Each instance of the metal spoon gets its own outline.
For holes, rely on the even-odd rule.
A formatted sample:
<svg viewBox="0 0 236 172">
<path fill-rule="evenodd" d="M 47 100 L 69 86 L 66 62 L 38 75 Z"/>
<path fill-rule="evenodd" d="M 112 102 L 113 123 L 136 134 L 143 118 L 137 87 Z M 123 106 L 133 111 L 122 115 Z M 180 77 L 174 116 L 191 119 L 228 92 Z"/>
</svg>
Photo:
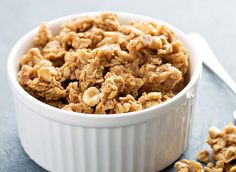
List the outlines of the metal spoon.
<svg viewBox="0 0 236 172">
<path fill-rule="evenodd" d="M 209 45 L 205 39 L 199 34 L 195 33 L 192 33 L 188 35 L 189 38 L 197 48 L 198 49 L 203 52 L 205 56 L 203 57 L 202 58 L 204 65 L 205 65 L 211 70 L 220 78 L 224 81 L 224 82 L 232 91 L 236 96 L 236 84 L 233 80 L 225 70 L 217 59 Z M 236 125 L 236 109 L 233 113 L 234 124 L 235 123 Z"/>
</svg>

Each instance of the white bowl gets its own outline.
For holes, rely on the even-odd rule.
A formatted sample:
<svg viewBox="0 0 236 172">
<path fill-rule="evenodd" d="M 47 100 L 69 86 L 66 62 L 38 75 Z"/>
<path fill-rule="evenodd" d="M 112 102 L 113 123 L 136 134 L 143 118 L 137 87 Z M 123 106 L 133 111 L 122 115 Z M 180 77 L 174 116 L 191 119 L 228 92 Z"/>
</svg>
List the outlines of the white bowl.
<svg viewBox="0 0 236 172">
<path fill-rule="evenodd" d="M 15 102 L 18 130 L 21 143 L 25 151 L 31 159 L 44 168 L 50 171 L 63 172 L 61 171 L 98 172 L 149 172 L 160 171 L 175 161 L 187 148 L 192 123 L 196 92 L 202 69 L 201 59 L 192 44 L 184 33 L 172 26 L 156 19 L 143 16 L 126 13 L 117 13 L 120 19 L 121 23 L 126 23 L 131 20 L 153 21 L 157 23 L 167 25 L 185 45 L 189 51 L 190 55 L 190 80 L 187 86 L 178 94 L 171 99 L 159 105 L 146 109 L 140 111 L 123 114 L 105 115 L 90 115 L 61 110 L 48 105 L 36 99 L 27 93 L 19 84 L 17 80 L 17 75 L 20 57 L 32 46 L 32 38 L 37 32 L 38 28 L 34 29 L 22 37 L 15 45 L 10 53 L 8 61 L 8 72 L 9 80 Z M 53 32 L 57 33 L 62 23 L 76 17 L 97 15 L 99 13 L 85 13 L 60 18 L 47 23 Z"/>
</svg>

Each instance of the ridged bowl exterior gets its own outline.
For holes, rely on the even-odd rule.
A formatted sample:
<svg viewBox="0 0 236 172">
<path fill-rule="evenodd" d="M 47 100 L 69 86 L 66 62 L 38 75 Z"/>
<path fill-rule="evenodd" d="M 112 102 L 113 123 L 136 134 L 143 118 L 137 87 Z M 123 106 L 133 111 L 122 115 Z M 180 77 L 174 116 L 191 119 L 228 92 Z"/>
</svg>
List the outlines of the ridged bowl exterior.
<svg viewBox="0 0 236 172">
<path fill-rule="evenodd" d="M 41 166 L 50 171 L 61 172 L 138 172 L 150 172 L 159 171 L 172 163 L 183 153 L 187 146 L 193 117 L 194 97 L 193 91 L 188 98 L 187 95 L 185 101 L 181 101 L 176 108 L 171 109 L 163 114 L 158 115 L 158 118 L 134 125 L 121 127 L 109 127 L 99 128 L 75 126 L 66 124 L 49 119 L 41 115 L 39 111 L 34 110 L 32 106 L 23 102 L 20 97 L 15 96 L 15 100 L 18 129 L 22 146 L 28 155 Z M 161 113 L 159 110 L 155 113 Z M 149 115 L 148 113 L 143 115 Z"/>
<path fill-rule="evenodd" d="M 186 35 L 177 29 L 161 21 L 143 16 L 124 13 L 117 13 L 122 23 L 132 20 L 155 21 L 166 25 L 171 28 L 189 50 L 190 56 L 190 80 L 187 86 L 178 94 L 171 99 L 157 106 L 140 111 L 117 115 L 90 115 L 75 113 L 54 108 L 39 101 L 28 94 L 19 84 L 17 80 L 18 64 L 19 59 L 32 45 L 31 41 L 33 36 L 37 33 L 37 28 L 28 33 L 18 41 L 11 51 L 8 61 L 8 73 L 10 85 L 12 89 L 16 109 L 17 123 L 20 140 L 25 152 L 38 164 L 49 171 L 60 172 L 149 172 L 160 171 L 175 161 L 187 148 L 193 117 L 193 112 L 198 84 L 201 74 L 201 61 L 197 52 L 191 44 Z M 48 23 L 54 33 L 58 31 L 59 26 L 64 22 L 77 16 L 94 15 L 98 13 L 89 13 L 79 15 L 64 17 Z"/>
</svg>

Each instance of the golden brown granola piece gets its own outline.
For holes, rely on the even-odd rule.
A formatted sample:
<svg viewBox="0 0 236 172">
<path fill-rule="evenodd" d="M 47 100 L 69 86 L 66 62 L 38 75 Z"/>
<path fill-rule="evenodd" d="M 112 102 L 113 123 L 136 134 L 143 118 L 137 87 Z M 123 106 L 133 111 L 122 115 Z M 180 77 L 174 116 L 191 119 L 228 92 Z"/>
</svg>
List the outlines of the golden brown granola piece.
<svg viewBox="0 0 236 172">
<path fill-rule="evenodd" d="M 38 95 L 42 97 L 46 100 L 59 100 L 60 98 L 64 98 L 66 95 L 66 93 L 64 89 L 60 87 L 52 87 L 54 88 L 50 88 L 50 89 L 43 92 L 38 92 Z"/>
<path fill-rule="evenodd" d="M 223 137 L 227 144 L 230 145 L 235 144 L 236 146 L 236 127 L 232 124 L 230 124 L 226 126 L 223 131 L 224 134 Z"/>
<path fill-rule="evenodd" d="M 140 88 L 144 91 L 155 91 L 166 92 L 170 92 L 175 86 L 182 78 L 181 72 L 176 68 L 172 66 L 170 65 L 172 64 L 166 64 L 159 66 L 148 64 L 146 64 L 141 67 L 140 71 L 144 81 L 144 84 L 142 88 Z"/>
<path fill-rule="evenodd" d="M 172 53 L 173 51 L 172 45 L 170 44 L 166 38 L 167 37 L 160 35 L 162 36 L 159 36 L 160 39 L 162 43 L 162 48 L 157 50 L 157 54 L 162 55 L 167 55 Z"/>
<path fill-rule="evenodd" d="M 33 67 L 31 67 L 27 65 L 23 65 L 21 70 L 18 74 L 18 79 L 20 83 L 24 88 L 26 90 L 38 98 L 40 97 L 46 100 L 57 100 L 61 98 L 65 97 L 65 91 L 58 80 L 60 79 L 60 72 L 54 67 L 50 65 L 52 65 L 50 61 L 45 60 L 41 60 Z"/>
<path fill-rule="evenodd" d="M 41 46 L 45 46 L 52 38 L 53 37 L 52 34 L 51 30 L 49 28 L 45 22 L 44 22 L 40 24 L 38 33 L 36 37 L 34 37 L 33 41 L 35 45 Z"/>
<path fill-rule="evenodd" d="M 125 35 L 125 39 L 126 40 L 122 41 L 121 48 L 127 50 L 127 46 L 129 42 L 135 38 L 136 38 L 142 35 L 143 34 L 145 34 L 140 30 L 131 25 L 121 25 L 119 29 L 119 31 Z"/>
<path fill-rule="evenodd" d="M 90 61 L 91 62 L 84 66 L 84 68 L 80 71 L 75 72 L 77 81 L 78 79 L 80 85 L 81 91 L 85 91 L 88 87 L 96 85 L 96 84 L 100 86 L 101 84 L 104 80 L 103 73 L 104 69 L 100 64 L 100 62 L 97 58 Z"/>
<path fill-rule="evenodd" d="M 195 161 L 189 160 L 184 159 L 184 160 L 179 161 L 175 163 L 176 172 L 203 172 L 203 168 L 202 168 L 201 164 Z"/>
<path fill-rule="evenodd" d="M 33 67 L 27 65 L 23 65 L 21 69 L 18 73 L 18 82 L 23 86 L 27 85 L 27 82 L 32 79 L 35 72 Z"/>
<path fill-rule="evenodd" d="M 78 49 L 77 51 L 67 52 L 65 55 L 65 59 L 64 57 L 65 63 L 60 67 L 59 71 L 60 70 L 62 74 L 62 81 L 69 80 L 67 79 L 74 80 L 78 80 L 80 79 L 80 75 L 82 71 L 82 69 L 90 62 L 88 61 L 94 57 L 92 55 L 88 50 L 84 49 Z"/>
<path fill-rule="evenodd" d="M 211 147 L 213 151 L 213 155 L 212 156 L 214 160 L 221 161 L 225 162 L 227 164 L 235 160 L 236 160 L 236 146 L 234 138 L 235 138 L 236 134 L 236 128 L 235 126 L 231 124 L 226 126 L 223 131 L 219 130 L 219 129 L 214 127 L 209 129 L 209 137 L 207 141 L 207 142 Z"/>
<path fill-rule="evenodd" d="M 114 108 L 117 103 L 118 102 L 114 99 L 112 100 L 108 100 L 104 101 L 106 102 L 102 101 L 98 104 L 97 105 L 95 109 L 95 113 L 98 114 L 113 114 L 115 113 Z"/>
<path fill-rule="evenodd" d="M 59 41 L 55 40 L 48 42 L 42 50 L 44 57 L 45 58 L 51 60 L 59 59 L 63 58 L 66 52 L 64 48 L 62 48 L 61 43 Z"/>
<path fill-rule="evenodd" d="M 109 67 L 122 64 L 127 64 L 131 62 L 133 62 L 134 59 L 133 56 L 132 56 L 125 51 L 122 51 L 119 45 L 117 44 L 108 44 L 110 45 L 105 45 L 100 47 L 93 50 L 92 53 L 99 61 L 100 65 L 104 67 Z"/>
<path fill-rule="evenodd" d="M 41 67 L 37 72 L 38 79 L 39 78 L 47 82 L 56 82 L 54 81 L 61 76 L 59 76 L 60 74 L 56 68 L 52 66 L 49 66 L 45 67 Z"/>
<path fill-rule="evenodd" d="M 207 163 L 209 162 L 209 152 L 207 150 L 203 150 L 199 152 L 197 156 L 198 160 L 202 162 Z"/>
<path fill-rule="evenodd" d="M 71 103 L 67 105 L 65 105 L 62 109 L 75 112 L 84 113 L 90 114 L 93 113 L 93 109 L 84 103 L 82 102 L 80 103 L 76 103 L 78 104 L 72 103 Z"/>
<path fill-rule="evenodd" d="M 223 137 L 223 132 L 219 129 L 215 127 L 212 127 L 208 129 L 209 141 L 212 141 L 210 140 L 211 138 L 213 142 L 213 139 L 219 138 L 220 136 L 220 138 Z M 207 143 L 212 146 L 213 143 L 209 142 L 211 143 Z"/>
<path fill-rule="evenodd" d="M 122 92 L 124 88 L 124 81 L 123 77 L 119 76 L 116 75 L 108 72 L 105 77 L 105 81 L 102 84 L 100 97 L 101 99 L 101 103 L 106 101 L 107 100 L 111 100 L 118 96 L 118 94 Z"/>
<path fill-rule="evenodd" d="M 114 111 L 115 109 L 115 113 L 125 113 L 130 112 L 137 111 L 142 109 L 142 106 L 140 102 L 135 100 L 133 96 L 129 95 L 125 96 L 127 97 L 119 97 L 119 101 L 115 106 Z"/>
<path fill-rule="evenodd" d="M 175 94 L 171 92 L 167 93 L 163 92 L 165 93 L 162 93 L 162 102 L 166 101 L 170 99 L 175 96 Z"/>
<path fill-rule="evenodd" d="M 92 41 L 90 39 L 84 38 L 79 37 L 79 34 L 78 34 L 74 32 L 67 32 L 69 33 L 65 33 L 61 40 L 63 48 L 68 49 L 73 48 L 75 50 L 84 48 L 88 48 L 92 43 Z"/>
<path fill-rule="evenodd" d="M 120 25 L 118 17 L 115 13 L 103 13 L 99 15 L 95 18 L 95 23 L 97 27 L 103 29 L 107 31 L 116 31 L 118 30 Z"/>
<path fill-rule="evenodd" d="M 154 22 L 150 22 L 146 23 L 142 22 L 131 22 L 131 25 L 136 28 L 140 30 L 146 34 L 149 34 L 153 36 L 157 36 L 161 34 L 158 34 L 159 29 L 158 25 Z"/>
<path fill-rule="evenodd" d="M 171 48 L 172 46 L 173 52 L 171 54 L 164 56 L 163 55 L 163 59 L 169 63 L 170 63 L 182 72 L 183 75 L 187 73 L 188 71 L 189 66 L 188 61 L 188 53 L 186 49 L 185 47 L 184 49 L 182 42 L 178 40 L 171 43 Z"/>
<path fill-rule="evenodd" d="M 20 62 L 21 65 L 28 65 L 32 67 L 42 59 L 43 59 L 43 56 L 41 54 L 39 49 L 37 48 L 33 48 L 29 49 L 27 53 L 21 57 Z"/>
<path fill-rule="evenodd" d="M 171 29 L 164 25 L 159 25 L 157 32 L 158 37 L 160 35 L 164 35 L 168 41 L 168 42 L 172 43 L 171 42 L 175 40 L 175 37 L 173 31 Z"/>
<path fill-rule="evenodd" d="M 216 163 L 215 167 L 213 163 L 208 163 L 206 167 L 204 169 L 205 172 L 223 172 L 224 168 L 224 162 L 222 161 L 220 161 L 216 162 Z"/>
<path fill-rule="evenodd" d="M 60 98 L 64 98 L 66 96 L 66 92 L 58 81 L 56 81 L 52 83 L 47 82 L 42 80 L 39 79 L 41 78 L 34 78 L 33 80 L 29 80 L 27 83 L 27 85 L 31 90 L 35 91 L 35 95 L 36 94 L 41 97 L 42 97 L 46 100 L 59 100 Z"/>
<path fill-rule="evenodd" d="M 229 170 L 229 172 L 236 172 L 236 165 L 232 165 Z M 225 169 L 225 171 L 226 171 L 226 170 Z"/>
<path fill-rule="evenodd" d="M 91 47 L 96 48 L 94 47 L 98 47 L 97 45 L 104 37 L 104 30 L 103 30 L 99 28 L 94 27 L 92 28 L 87 31 L 82 33 L 78 33 L 79 36 L 83 38 L 90 39 L 92 42 Z"/>
<path fill-rule="evenodd" d="M 51 61 L 44 59 L 41 60 L 34 65 L 34 69 L 37 71 L 43 67 L 53 67 L 53 65 Z"/>
<path fill-rule="evenodd" d="M 144 32 L 137 28 L 131 25 L 121 25 L 119 29 L 119 32 L 123 33 L 125 35 L 129 36 L 131 40 L 132 39 L 133 39 L 139 36 L 144 34 Z"/>
<path fill-rule="evenodd" d="M 175 36 L 172 30 L 170 30 L 167 26 L 163 25 L 159 25 L 154 22 L 145 23 L 143 22 L 133 22 L 130 24 L 140 30 L 146 34 L 149 34 L 153 36 L 158 36 L 162 35 L 165 36 L 169 43 L 170 43 L 175 40 Z"/>
<path fill-rule="evenodd" d="M 230 146 L 225 149 L 224 150 L 224 162 L 227 163 L 232 162 L 230 161 L 236 160 L 236 145 L 232 145 Z"/>
<path fill-rule="evenodd" d="M 142 105 L 143 109 L 146 108 L 148 108 L 155 105 L 162 103 L 162 97 L 161 92 L 152 92 L 148 93 L 144 92 L 140 98 L 138 100 Z"/>
<path fill-rule="evenodd" d="M 138 91 L 144 83 L 142 78 L 136 78 L 135 75 L 138 75 L 139 71 L 134 67 L 130 65 L 116 65 L 118 66 L 110 67 L 110 72 L 122 77 L 123 77 L 125 84 L 123 89 L 122 92 L 125 95 L 130 94 L 135 97 L 137 97 L 139 93 L 138 92 Z"/>
<path fill-rule="evenodd" d="M 80 17 L 78 18 L 77 18 L 64 24 L 64 27 L 67 28 L 72 31 L 77 32 L 83 32 L 89 29 L 93 26 L 94 22 L 94 19 L 90 17 Z"/>
<path fill-rule="evenodd" d="M 141 50 L 148 48 L 148 49 L 152 49 L 157 50 L 162 48 L 162 42 L 159 36 L 156 36 L 154 37 L 150 35 L 142 35 L 132 40 L 128 43 L 127 48 L 131 54 L 135 54 Z"/>
<path fill-rule="evenodd" d="M 97 45 L 97 47 L 99 47 L 105 45 L 114 44 L 118 44 L 123 47 L 125 47 L 124 43 L 126 39 L 126 36 L 123 34 L 119 32 L 114 32 L 115 31 L 111 32 L 105 32 L 103 33 L 104 37 Z"/>
<path fill-rule="evenodd" d="M 69 83 L 69 84 L 66 89 L 67 95 L 67 101 L 70 103 L 79 103 L 79 96 L 80 92 L 79 89 L 78 82 L 73 82 Z"/>
<path fill-rule="evenodd" d="M 215 127 L 211 127 L 208 131 L 209 135 L 207 142 L 211 147 L 213 151 L 211 157 L 214 161 L 216 163 L 210 162 L 205 166 L 204 171 L 207 172 L 235 172 L 236 170 L 236 146 L 234 138 L 235 138 L 236 132 L 236 126 L 235 126 L 231 124 L 225 127 L 223 131 Z M 209 161 L 209 155 L 208 151 L 204 150 L 203 151 L 199 153 L 198 158 L 200 161 L 205 162 L 205 163 Z"/>
<path fill-rule="evenodd" d="M 87 48 L 92 44 L 92 41 L 89 39 L 82 38 L 78 37 L 74 37 L 72 41 L 72 46 L 74 49 L 78 49 Z"/>
</svg>

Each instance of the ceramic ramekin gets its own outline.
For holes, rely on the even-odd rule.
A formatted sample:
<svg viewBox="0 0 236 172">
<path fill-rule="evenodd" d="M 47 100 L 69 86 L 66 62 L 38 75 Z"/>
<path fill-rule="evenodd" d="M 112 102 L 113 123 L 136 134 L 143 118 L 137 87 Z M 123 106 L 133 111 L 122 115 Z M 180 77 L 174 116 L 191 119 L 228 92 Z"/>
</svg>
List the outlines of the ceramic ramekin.
<svg viewBox="0 0 236 172">
<path fill-rule="evenodd" d="M 121 23 L 126 23 L 131 20 L 134 21 L 152 21 L 166 25 L 173 30 L 176 35 L 184 44 L 188 48 L 190 55 L 189 59 L 190 65 L 190 80 L 188 84 L 181 92 L 171 99 L 159 105 L 143 110 L 124 114 L 104 115 L 94 115 L 82 114 L 61 110 L 48 105 L 41 102 L 30 95 L 18 84 L 17 77 L 19 59 L 32 45 L 32 38 L 37 32 L 38 28 L 34 29 L 21 38 L 15 45 L 10 53 L 8 61 L 8 72 L 10 85 L 12 90 L 16 109 L 17 122 L 19 135 L 22 146 L 31 159 L 44 168 L 50 171 L 62 172 L 149 172 L 160 171 L 175 161 L 185 150 L 188 144 L 192 123 L 196 92 L 202 69 L 201 58 L 186 35 L 173 26 L 153 18 L 126 13 L 117 13 L 120 19 Z M 63 17 L 47 23 L 54 33 L 58 32 L 62 23 L 73 18 L 90 15 L 91 17 L 99 13 L 86 13 Z"/>
</svg>

